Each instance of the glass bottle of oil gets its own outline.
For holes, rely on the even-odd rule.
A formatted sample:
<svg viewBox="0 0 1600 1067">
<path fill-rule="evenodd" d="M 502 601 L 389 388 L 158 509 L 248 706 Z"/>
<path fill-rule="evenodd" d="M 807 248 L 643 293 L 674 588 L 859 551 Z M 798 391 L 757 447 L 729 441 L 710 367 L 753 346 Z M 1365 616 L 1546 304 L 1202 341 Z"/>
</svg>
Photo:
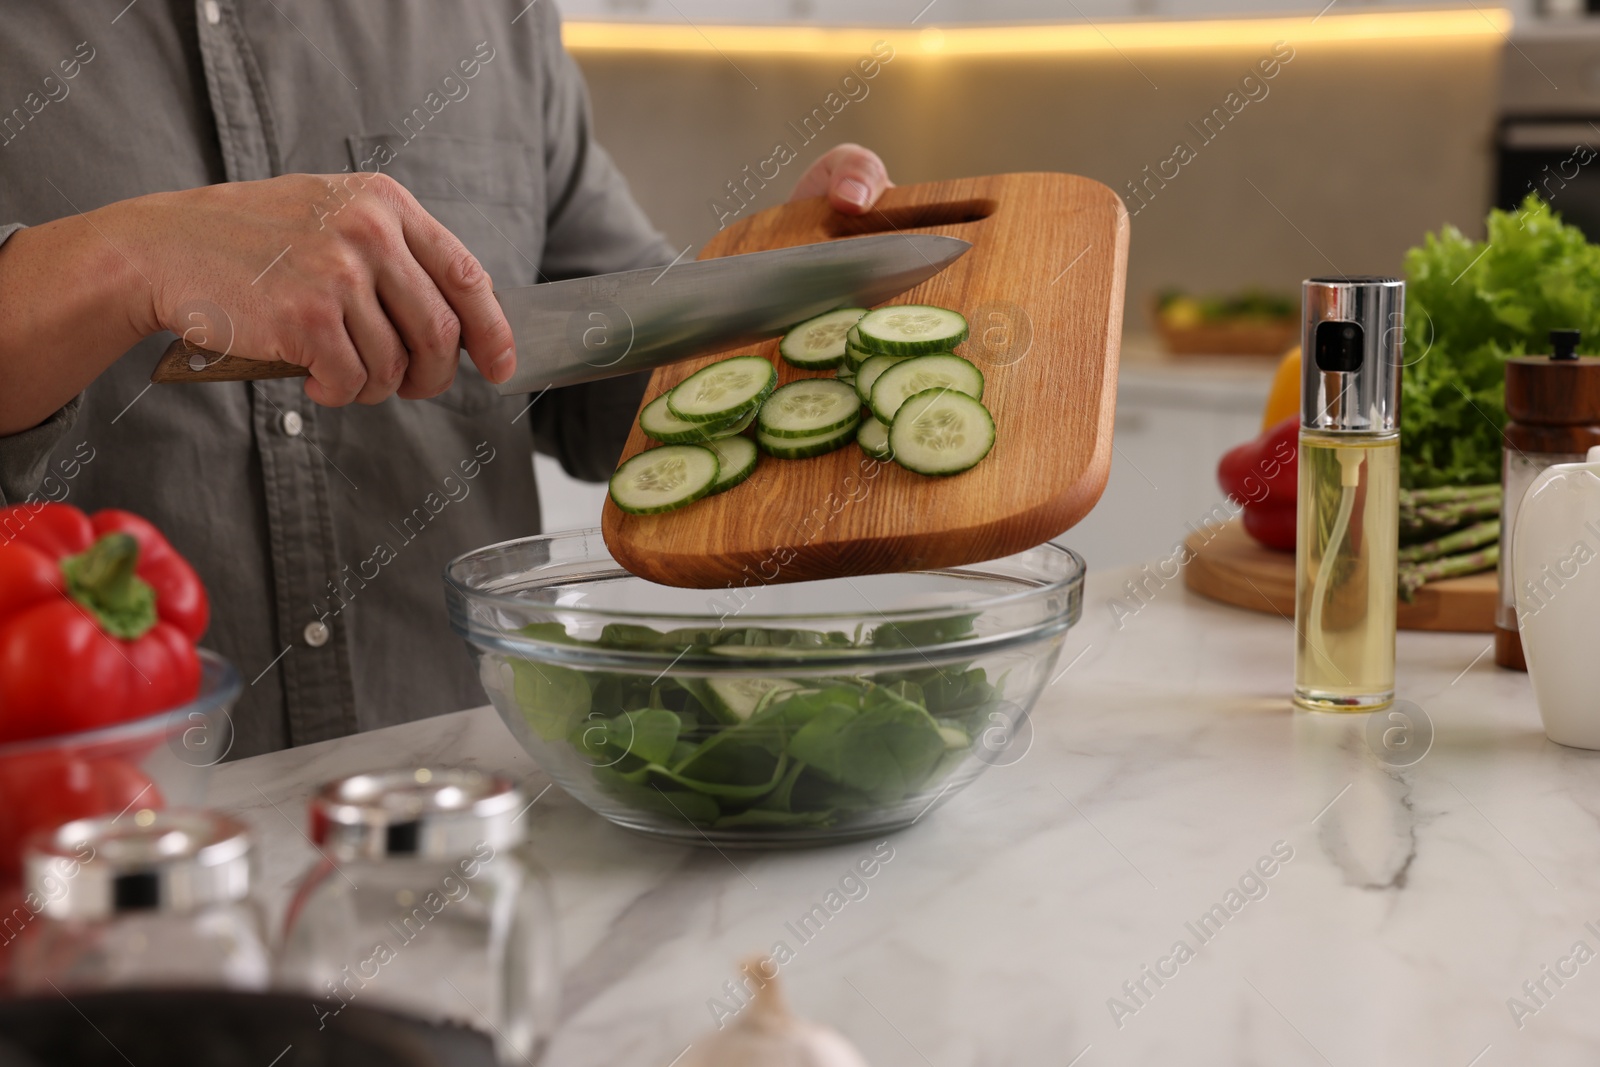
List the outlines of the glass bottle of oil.
<svg viewBox="0 0 1600 1067">
<path fill-rule="evenodd" d="M 1313 278 L 1304 283 L 1302 426 L 1300 434 L 1296 569 L 1296 655 L 1294 703 L 1307 710 L 1365 712 L 1387 708 L 1394 700 L 1399 470 L 1398 391 L 1402 359 L 1404 284 L 1394 277 Z"/>
</svg>

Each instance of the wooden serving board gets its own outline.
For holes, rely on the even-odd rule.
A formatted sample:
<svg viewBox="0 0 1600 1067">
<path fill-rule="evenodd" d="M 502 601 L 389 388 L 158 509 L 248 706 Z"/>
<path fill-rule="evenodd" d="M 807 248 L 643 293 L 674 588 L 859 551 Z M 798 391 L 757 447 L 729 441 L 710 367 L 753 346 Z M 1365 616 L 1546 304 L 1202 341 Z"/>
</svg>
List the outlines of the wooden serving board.
<svg viewBox="0 0 1600 1067">
<path fill-rule="evenodd" d="M 936 233 L 967 239 L 974 247 L 950 267 L 889 303 L 948 306 L 967 316 L 972 334 L 956 351 L 973 361 L 987 377 L 983 399 L 997 425 L 992 453 L 973 469 L 950 478 L 929 478 L 871 458 L 853 444 L 822 457 L 785 461 L 765 456 L 744 485 L 670 513 L 635 517 L 606 502 L 601 527 L 611 554 L 632 573 L 663 584 L 699 588 L 765 584 L 956 565 L 996 558 L 1040 544 L 1076 524 L 1098 501 L 1109 473 L 1128 241 L 1127 214 L 1120 198 L 1105 185 L 1070 174 L 1037 173 L 990 176 L 894 188 L 864 217 L 839 216 L 820 198 L 769 209 L 722 230 L 700 254 L 706 258 L 880 232 Z M 758 354 L 778 364 L 780 384 L 817 374 L 789 367 L 771 341 L 655 370 L 646 403 L 710 362 L 735 355 Z M 653 445 L 635 425 L 623 455 L 629 457 Z"/>
<path fill-rule="evenodd" d="M 1250 610 L 1283 615 L 1292 620 L 1295 614 L 1295 562 L 1293 554 L 1268 549 L 1251 539 L 1236 519 L 1209 538 L 1203 531 L 1193 532 L 1185 542 L 1192 555 L 1183 572 L 1186 587 L 1204 596 Z M 1418 589 L 1414 601 L 1397 604 L 1397 621 L 1400 629 L 1434 631 L 1492 633 L 1498 598 L 1498 578 L 1495 570 L 1478 574 L 1430 582 Z"/>
</svg>

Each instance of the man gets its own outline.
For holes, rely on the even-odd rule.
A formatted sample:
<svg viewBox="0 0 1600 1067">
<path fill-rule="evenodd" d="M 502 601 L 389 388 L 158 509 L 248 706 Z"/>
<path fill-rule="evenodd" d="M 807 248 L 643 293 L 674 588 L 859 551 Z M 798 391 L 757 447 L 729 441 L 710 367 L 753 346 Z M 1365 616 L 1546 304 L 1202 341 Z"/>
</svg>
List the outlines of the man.
<svg viewBox="0 0 1600 1067">
<path fill-rule="evenodd" d="M 533 397 L 499 397 L 492 388 L 515 369 L 512 338 L 491 289 L 669 263 L 675 254 L 647 221 L 592 133 L 586 93 L 549 1 L 351 4 L 240 0 L 136 0 L 133 4 L 20 4 L 6 11 L 0 61 L 0 505 L 55 499 L 88 509 L 123 507 L 151 518 L 198 568 L 214 599 L 208 644 L 237 664 L 248 686 L 235 716 L 237 757 L 478 704 L 483 693 L 442 612 L 441 565 L 456 553 L 540 528 L 529 453 L 535 443 L 580 478 L 608 476 L 643 388 L 639 379 L 605 381 Z M 249 357 L 286 359 L 309 368 L 310 380 L 148 388 L 148 373 L 175 331 Z M 819 158 L 794 191 L 860 214 L 889 183 L 881 160 L 853 145 Z"/>
</svg>

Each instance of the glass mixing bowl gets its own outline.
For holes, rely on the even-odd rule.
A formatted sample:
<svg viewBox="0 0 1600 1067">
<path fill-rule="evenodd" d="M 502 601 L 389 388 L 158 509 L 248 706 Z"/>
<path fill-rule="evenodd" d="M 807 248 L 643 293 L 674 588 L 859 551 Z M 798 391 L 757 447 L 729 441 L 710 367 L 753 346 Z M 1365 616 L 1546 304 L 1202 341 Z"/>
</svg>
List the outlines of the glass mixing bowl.
<svg viewBox="0 0 1600 1067">
<path fill-rule="evenodd" d="M 0 744 L 0 888 L 20 874 L 21 843 L 35 831 L 50 829 L 74 819 L 119 812 L 134 807 L 158 809 L 168 806 L 197 806 L 203 799 L 211 768 L 225 757 L 234 739 L 230 711 L 243 686 L 235 667 L 214 652 L 200 648 L 201 684 L 195 699 L 180 707 L 92 730 Z"/>
<path fill-rule="evenodd" d="M 40 913 L 44 902 L 23 890 L 22 843 L 35 832 L 48 830 L 78 818 L 125 814 L 137 819 L 143 809 L 198 806 L 203 802 L 212 767 L 225 757 L 233 741 L 231 710 L 244 686 L 235 668 L 218 654 L 200 648 L 201 684 L 195 699 L 180 707 L 97 729 L 0 745 L 0 913 L 9 918 L 0 927 L 0 990 L 7 984 L 19 933 Z"/>
<path fill-rule="evenodd" d="M 704 590 L 664 587 L 629 574 L 608 554 L 598 529 L 535 536 L 478 549 L 451 562 L 444 573 L 450 621 L 475 656 L 485 691 L 514 736 L 553 779 L 584 804 L 619 826 L 690 843 L 758 847 L 818 844 L 876 835 L 909 825 L 972 781 L 986 766 L 1018 759 L 1017 739 L 1081 608 L 1084 563 L 1074 552 L 1051 544 L 978 565 L 787 584 Z"/>
</svg>

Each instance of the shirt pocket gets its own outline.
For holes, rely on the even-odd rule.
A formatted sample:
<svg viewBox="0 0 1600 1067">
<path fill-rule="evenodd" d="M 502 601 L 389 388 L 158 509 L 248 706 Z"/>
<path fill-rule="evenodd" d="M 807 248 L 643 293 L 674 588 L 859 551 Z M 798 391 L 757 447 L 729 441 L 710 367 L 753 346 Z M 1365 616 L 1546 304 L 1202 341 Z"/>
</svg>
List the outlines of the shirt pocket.
<svg viewBox="0 0 1600 1067">
<path fill-rule="evenodd" d="M 410 137 L 394 133 L 351 135 L 347 139 L 353 170 L 380 170 L 402 184 L 434 218 L 451 231 L 481 261 L 499 291 L 536 283 L 545 229 L 544 181 L 537 151 L 523 143 L 503 140 L 449 136 L 426 132 Z M 500 400 L 492 385 L 464 358 L 453 386 L 434 400 L 442 405 L 465 414 L 482 413 Z"/>
</svg>

